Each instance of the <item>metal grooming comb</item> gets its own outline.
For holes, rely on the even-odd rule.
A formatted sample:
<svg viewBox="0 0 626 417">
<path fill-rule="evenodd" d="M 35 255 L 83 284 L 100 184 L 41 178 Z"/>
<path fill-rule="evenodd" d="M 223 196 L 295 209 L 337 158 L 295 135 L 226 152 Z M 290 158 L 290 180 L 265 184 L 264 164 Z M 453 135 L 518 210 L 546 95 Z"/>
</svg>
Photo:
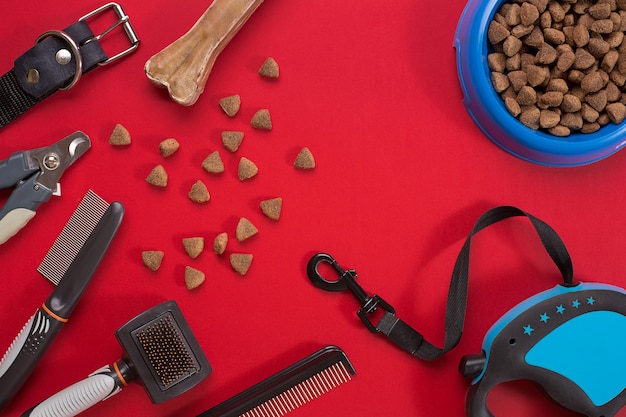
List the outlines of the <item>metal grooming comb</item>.
<svg viewBox="0 0 626 417">
<path fill-rule="evenodd" d="M 55 285 L 58 285 L 62 278 L 74 259 L 89 237 L 106 211 L 109 207 L 109 203 L 104 200 L 94 192 L 89 189 L 80 204 L 70 218 L 37 269 L 42 275 Z"/>
<path fill-rule="evenodd" d="M 349 381 L 356 372 L 344 352 L 338 346 L 327 346 L 274 375 L 203 413 L 197 417 L 280 417 L 315 399 L 340 385 Z"/>
<path fill-rule="evenodd" d="M 158 305 L 142 313 L 117 330 L 115 334 L 124 352 L 121 359 L 112 364 L 100 368 L 83 380 L 59 392 L 26 412 L 22 416 L 54 415 L 56 417 L 67 417 L 74 416 L 117 393 L 135 379 L 143 385 L 152 402 L 160 403 L 180 395 L 198 384 L 211 372 L 211 368 L 195 337 L 189 327 L 175 301 L 169 301 Z"/>
<path fill-rule="evenodd" d="M 16 337 L 0 361 L 0 411 L 26 381 L 35 367 L 70 316 L 90 282 L 93 275 L 107 250 L 121 223 L 124 212 L 123 204 L 116 202 L 109 204 L 89 190 L 40 265 L 40 270 L 49 280 L 57 285 L 52 293 L 30 318 Z"/>
</svg>

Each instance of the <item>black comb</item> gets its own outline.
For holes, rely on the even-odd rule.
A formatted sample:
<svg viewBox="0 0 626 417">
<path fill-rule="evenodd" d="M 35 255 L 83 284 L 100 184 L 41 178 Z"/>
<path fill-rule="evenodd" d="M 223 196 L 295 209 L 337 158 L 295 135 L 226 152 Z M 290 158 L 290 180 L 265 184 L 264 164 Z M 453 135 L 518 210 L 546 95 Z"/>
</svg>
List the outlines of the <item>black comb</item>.
<svg viewBox="0 0 626 417">
<path fill-rule="evenodd" d="M 198 417 L 280 417 L 313 400 L 344 383 L 350 381 L 355 374 L 355 370 L 344 352 L 338 346 L 327 346 L 237 395 L 199 415 Z"/>
<path fill-rule="evenodd" d="M 195 386 L 211 372 L 210 365 L 175 301 L 169 301 L 158 305 L 142 313 L 117 330 L 116 335 L 124 353 L 121 359 L 96 371 L 83 380 L 59 392 L 26 412 L 21 416 L 44 415 L 49 412 L 56 417 L 67 417 L 74 416 L 118 392 L 130 382 L 136 380 L 143 385 L 152 402 L 159 403 L 169 400 L 185 392 Z"/>
</svg>

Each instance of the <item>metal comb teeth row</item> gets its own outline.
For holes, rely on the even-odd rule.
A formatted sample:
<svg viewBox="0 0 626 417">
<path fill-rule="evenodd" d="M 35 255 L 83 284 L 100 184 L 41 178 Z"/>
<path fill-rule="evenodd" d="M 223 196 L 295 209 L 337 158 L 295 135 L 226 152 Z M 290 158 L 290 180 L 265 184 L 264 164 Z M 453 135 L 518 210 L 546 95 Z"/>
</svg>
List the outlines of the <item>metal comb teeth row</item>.
<svg viewBox="0 0 626 417">
<path fill-rule="evenodd" d="M 343 363 L 339 362 L 326 369 L 323 370 L 304 381 L 247 412 L 240 415 L 240 417 L 281 417 L 290 412 L 330 391 L 338 386 L 351 380 L 352 376 Z"/>
<path fill-rule="evenodd" d="M 41 274 L 54 284 L 58 285 L 66 272 L 108 208 L 109 204 L 94 192 L 89 190 L 56 239 L 53 245 L 44 258 L 37 269 Z"/>
</svg>

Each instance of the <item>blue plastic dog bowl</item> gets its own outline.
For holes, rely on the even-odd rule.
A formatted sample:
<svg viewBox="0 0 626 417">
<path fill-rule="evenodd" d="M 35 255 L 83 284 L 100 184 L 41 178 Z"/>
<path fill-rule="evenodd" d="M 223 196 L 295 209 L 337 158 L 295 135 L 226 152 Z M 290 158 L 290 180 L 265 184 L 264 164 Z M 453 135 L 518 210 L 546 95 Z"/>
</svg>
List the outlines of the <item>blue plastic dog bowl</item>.
<svg viewBox="0 0 626 417">
<path fill-rule="evenodd" d="M 458 77 L 464 94 L 463 104 L 474 121 L 489 139 L 506 151 L 522 159 L 539 164 L 557 167 L 579 166 L 592 163 L 607 157 L 622 148 L 626 143 L 626 122 L 618 125 L 610 123 L 592 134 L 575 133 L 563 138 L 529 128 L 512 116 L 505 107 L 503 101 L 496 92 L 491 83 L 491 73 L 487 63 L 487 58 L 490 48 L 487 38 L 488 27 L 496 12 L 506 0 L 469 0 L 460 18 L 455 35 L 454 44 L 456 55 Z"/>
</svg>

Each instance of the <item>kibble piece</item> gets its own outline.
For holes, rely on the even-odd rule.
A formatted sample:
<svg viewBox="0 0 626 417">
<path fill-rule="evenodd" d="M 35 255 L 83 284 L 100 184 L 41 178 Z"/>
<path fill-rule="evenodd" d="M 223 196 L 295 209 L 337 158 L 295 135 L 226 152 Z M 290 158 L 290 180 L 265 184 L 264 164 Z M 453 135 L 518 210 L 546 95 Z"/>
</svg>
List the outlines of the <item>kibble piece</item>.
<svg viewBox="0 0 626 417">
<path fill-rule="evenodd" d="M 597 59 L 601 59 L 609 52 L 610 48 L 610 44 L 606 41 L 600 38 L 594 38 L 591 38 L 587 47 L 588 51 Z"/>
<path fill-rule="evenodd" d="M 159 144 L 159 151 L 162 157 L 168 157 L 174 153 L 179 149 L 180 145 L 178 141 L 176 139 L 172 138 L 168 138 L 163 141 Z"/>
<path fill-rule="evenodd" d="M 149 174 L 146 178 L 146 182 L 159 187 L 166 187 L 168 182 L 168 175 L 165 169 L 162 165 L 157 165 Z"/>
<path fill-rule="evenodd" d="M 607 102 L 615 102 L 619 101 L 622 96 L 621 90 L 613 82 L 609 81 L 606 85 L 605 88 L 607 95 Z"/>
<path fill-rule="evenodd" d="M 516 54 L 521 51 L 522 45 L 522 41 L 516 37 L 510 34 L 503 43 L 503 52 L 509 57 L 510 57 Z"/>
<path fill-rule="evenodd" d="M 546 27 L 543 32 L 545 41 L 553 45 L 559 45 L 565 43 L 565 36 L 562 30 L 558 30 L 550 27 Z"/>
<path fill-rule="evenodd" d="M 237 240 L 241 242 L 257 234 L 258 230 L 247 218 L 241 217 L 238 222 L 236 229 L 236 236 Z"/>
<path fill-rule="evenodd" d="M 545 42 L 544 42 L 537 53 L 536 58 L 537 62 L 543 64 L 547 65 L 552 63 L 557 60 L 557 54 L 556 49 L 552 46 Z"/>
<path fill-rule="evenodd" d="M 499 72 L 492 72 L 491 76 L 492 82 L 492 84 L 494 88 L 497 93 L 500 93 L 507 89 L 510 85 L 510 81 L 508 77 L 504 74 Z"/>
<path fill-rule="evenodd" d="M 589 52 L 582 48 L 578 48 L 575 53 L 575 60 L 573 64 L 573 68 L 580 70 L 584 70 L 590 68 L 596 61 L 594 56 L 589 53 Z"/>
<path fill-rule="evenodd" d="M 246 275 L 251 265 L 253 258 L 252 254 L 234 253 L 230 255 L 230 262 L 233 269 L 241 275 Z"/>
<path fill-rule="evenodd" d="M 624 33 L 623 31 L 619 31 L 617 32 L 613 32 L 605 37 L 605 40 L 610 44 L 608 45 L 612 48 L 617 48 L 621 45 L 624 38 Z"/>
<path fill-rule="evenodd" d="M 505 106 L 509 112 L 511 114 L 515 117 L 519 116 L 521 112 L 521 108 L 518 102 L 514 98 L 510 97 L 506 97 L 505 100 Z"/>
<path fill-rule="evenodd" d="M 581 114 L 583 118 L 586 122 L 593 123 L 599 118 L 599 112 L 596 110 L 590 105 L 586 103 L 583 103 L 581 109 Z"/>
<path fill-rule="evenodd" d="M 258 168 L 254 162 L 243 156 L 240 160 L 238 168 L 238 177 L 241 181 L 249 179 L 257 175 L 258 173 Z"/>
<path fill-rule="evenodd" d="M 581 100 L 576 96 L 572 94 L 564 94 L 562 102 L 560 107 L 563 112 L 567 112 L 571 113 L 573 112 L 577 112 L 581 110 L 582 106 Z"/>
<path fill-rule="evenodd" d="M 520 70 L 521 68 L 521 54 L 518 53 L 513 56 L 506 59 L 506 70 L 509 71 Z"/>
<path fill-rule="evenodd" d="M 556 66 L 560 71 L 564 72 L 570 69 L 574 63 L 576 59 L 576 56 L 574 52 L 569 51 L 565 51 L 559 55 Z"/>
<path fill-rule="evenodd" d="M 581 133 L 586 133 L 584 134 L 593 133 L 599 130 L 601 126 L 597 123 L 593 122 L 595 123 L 584 123 L 582 128 L 581 129 Z"/>
<path fill-rule="evenodd" d="M 507 74 L 508 77 L 510 81 L 511 85 L 516 92 L 520 90 L 522 86 L 526 85 L 527 83 L 527 75 L 525 71 L 519 70 L 521 71 L 512 71 Z"/>
<path fill-rule="evenodd" d="M 551 79 L 546 87 L 546 91 L 559 91 L 565 94 L 569 91 L 569 87 L 564 79 L 556 78 L 552 78 L 554 79 Z"/>
<path fill-rule="evenodd" d="M 590 31 L 602 34 L 609 34 L 614 31 L 613 30 L 613 21 L 609 19 L 599 19 L 601 20 L 597 20 L 592 23 L 589 29 Z"/>
<path fill-rule="evenodd" d="M 523 43 L 534 48 L 538 48 L 545 42 L 543 33 L 540 28 L 532 26 L 531 25 L 532 31 L 524 38 Z"/>
<path fill-rule="evenodd" d="M 579 24 L 574 27 L 572 35 L 573 36 L 573 40 L 576 46 L 580 48 L 586 46 L 590 39 L 589 31 L 584 25 Z"/>
<path fill-rule="evenodd" d="M 160 267 L 164 256 L 164 251 L 150 250 L 152 251 L 142 251 L 142 260 L 145 266 L 146 266 L 153 271 L 157 271 Z"/>
<path fill-rule="evenodd" d="M 611 11 L 611 5 L 607 3 L 598 3 L 589 7 L 588 12 L 594 19 L 606 19 L 610 17 Z"/>
<path fill-rule="evenodd" d="M 561 125 L 558 125 L 554 127 L 550 129 L 549 128 L 549 133 L 555 136 L 564 137 L 569 136 L 571 133 L 570 129 L 565 126 Z"/>
<path fill-rule="evenodd" d="M 224 169 L 224 164 L 218 151 L 214 151 L 206 157 L 202 164 L 202 168 L 206 170 L 207 172 L 216 174 L 223 173 L 225 168 Z"/>
<path fill-rule="evenodd" d="M 619 52 L 615 50 L 610 50 L 602 59 L 601 64 L 601 69 L 610 74 L 613 69 L 617 63 L 619 58 Z"/>
<path fill-rule="evenodd" d="M 272 57 L 268 57 L 264 62 L 260 68 L 258 72 L 261 76 L 272 78 L 279 78 L 279 67 L 277 62 Z"/>
<path fill-rule="evenodd" d="M 565 18 L 566 12 L 562 5 L 557 1 L 550 1 L 548 5 L 548 10 L 551 15 L 554 22 L 560 22 L 564 20 Z"/>
<path fill-rule="evenodd" d="M 544 83 L 549 77 L 549 73 L 545 72 L 544 67 L 534 65 L 530 65 L 526 68 L 527 76 L 527 81 L 529 86 L 534 87 L 538 86 Z"/>
<path fill-rule="evenodd" d="M 538 108 L 534 106 L 525 110 L 520 114 L 519 119 L 523 124 L 532 129 L 536 130 L 539 128 L 540 112 Z"/>
<path fill-rule="evenodd" d="M 540 12 L 536 6 L 528 2 L 524 2 L 521 6 L 520 14 L 521 24 L 528 26 L 533 24 L 538 18 L 539 20 Z"/>
<path fill-rule="evenodd" d="M 515 26 L 521 23 L 520 12 L 520 5 L 515 3 L 509 3 L 505 9 L 504 6 L 502 11 L 504 15 L 506 24 L 511 27 Z"/>
<path fill-rule="evenodd" d="M 626 106 L 619 102 L 614 102 L 616 103 L 611 103 L 606 106 L 606 111 L 610 119 L 613 123 L 618 124 L 622 122 L 626 117 Z"/>
<path fill-rule="evenodd" d="M 594 93 L 598 91 L 604 87 L 605 83 L 602 77 L 598 71 L 594 71 L 584 76 L 581 82 L 581 87 L 585 93 Z"/>
<path fill-rule="evenodd" d="M 268 109 L 259 109 L 253 116 L 250 123 L 252 127 L 262 130 L 272 130 L 272 124 L 271 117 L 270 113 Z"/>
<path fill-rule="evenodd" d="M 520 106 L 526 106 L 535 104 L 537 101 L 537 95 L 536 90 L 529 86 L 523 86 L 520 90 L 517 96 L 517 101 Z"/>
<path fill-rule="evenodd" d="M 210 199 L 210 195 L 206 186 L 201 180 L 197 180 L 192 186 L 188 194 L 189 199 L 197 203 L 207 203 Z"/>
<path fill-rule="evenodd" d="M 120 124 L 116 124 L 110 136 L 109 140 L 109 144 L 116 146 L 125 146 L 131 144 L 131 138 L 130 134 L 126 128 Z"/>
<path fill-rule="evenodd" d="M 518 25 L 512 28 L 510 32 L 515 37 L 520 39 L 530 34 L 533 30 L 534 26 L 526 26 L 522 24 L 518 24 Z"/>
<path fill-rule="evenodd" d="M 544 129 L 548 129 L 554 127 L 559 123 L 561 118 L 559 114 L 551 110 L 541 110 L 540 115 L 540 127 Z"/>
<path fill-rule="evenodd" d="M 222 109 L 228 116 L 233 117 L 239 112 L 241 104 L 241 99 L 239 95 L 232 95 L 223 98 L 219 100 L 219 104 Z"/>
<path fill-rule="evenodd" d="M 562 115 L 560 124 L 566 127 L 572 131 L 576 131 L 581 129 L 583 125 L 583 120 L 581 115 L 578 111 L 574 113 L 566 113 Z"/>
<path fill-rule="evenodd" d="M 585 101 L 598 112 L 602 112 L 605 108 L 607 104 L 607 96 L 605 90 L 601 90 L 596 93 L 589 94 L 585 97 Z"/>
<path fill-rule="evenodd" d="M 505 39 L 510 35 L 510 31 L 506 27 L 506 26 L 494 20 L 489 24 L 488 30 L 488 34 L 487 34 L 489 41 L 493 46 L 501 42 Z"/>
<path fill-rule="evenodd" d="M 549 0 L 528 0 L 529 3 L 535 5 L 533 6 L 537 7 L 539 13 L 543 13 L 547 8 Z"/>
<path fill-rule="evenodd" d="M 202 271 L 186 265 L 184 278 L 185 280 L 185 284 L 188 290 L 194 289 L 200 286 L 205 280 L 205 275 Z"/>
<path fill-rule="evenodd" d="M 216 254 L 220 255 L 224 253 L 226 249 L 228 241 L 228 236 L 226 232 L 221 232 L 223 233 L 218 234 L 214 240 L 214 250 Z"/>
<path fill-rule="evenodd" d="M 488 54 L 487 59 L 490 70 L 495 72 L 502 73 L 506 70 L 506 59 L 507 59 L 505 54 L 500 52 L 496 52 Z"/>
<path fill-rule="evenodd" d="M 244 138 L 244 132 L 238 131 L 223 131 L 221 135 L 223 144 L 225 148 L 231 152 L 236 152 L 240 146 Z"/>
<path fill-rule="evenodd" d="M 264 200 L 260 202 L 260 207 L 263 214 L 269 218 L 273 220 L 278 220 L 280 217 L 282 209 L 282 198 L 278 197 L 273 199 Z"/>
<path fill-rule="evenodd" d="M 185 250 L 189 256 L 193 259 L 197 258 L 204 250 L 204 237 L 191 237 L 189 238 L 183 238 L 182 242 Z"/>
<path fill-rule="evenodd" d="M 541 108 L 558 107 L 561 105 L 563 98 L 563 93 L 556 91 L 551 91 L 543 94 L 539 97 L 538 102 L 538 106 Z"/>
<path fill-rule="evenodd" d="M 315 168 L 315 160 L 313 155 L 308 147 L 304 147 L 298 154 L 294 162 L 294 167 L 301 169 L 311 169 Z"/>
</svg>

